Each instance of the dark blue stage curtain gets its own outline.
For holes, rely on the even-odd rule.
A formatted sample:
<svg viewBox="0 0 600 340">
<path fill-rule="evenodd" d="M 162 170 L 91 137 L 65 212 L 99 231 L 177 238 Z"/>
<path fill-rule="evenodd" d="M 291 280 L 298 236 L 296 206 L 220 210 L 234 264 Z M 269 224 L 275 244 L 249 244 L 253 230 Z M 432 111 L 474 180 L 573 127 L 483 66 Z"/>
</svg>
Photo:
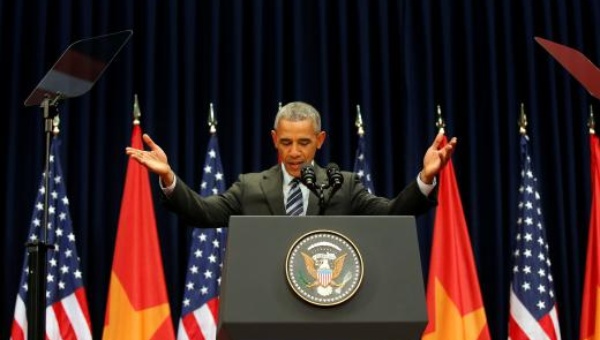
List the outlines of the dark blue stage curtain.
<svg viewBox="0 0 600 340">
<path fill-rule="evenodd" d="M 90 307 L 94 337 L 101 337 L 126 161 L 125 148 L 130 140 L 134 94 L 139 94 L 143 127 L 166 152 L 175 171 L 193 188 L 199 188 L 204 154 L 209 138 L 207 119 L 210 103 L 214 103 L 226 182 L 231 184 L 240 173 L 261 170 L 278 161 L 269 135 L 279 103 L 300 100 L 312 103 L 321 113 L 328 138 L 317 159 L 320 164 L 334 162 L 351 171 L 358 138 L 354 126 L 355 106 L 361 104 L 375 192 L 391 198 L 421 170 L 423 154 L 435 136 L 436 105 L 441 105 L 448 135 L 458 137 L 458 147 L 453 159 L 480 279 L 491 334 L 496 339 L 506 339 L 512 239 L 516 221 L 519 171 L 519 136 L 517 123 L 522 102 L 528 117 L 531 152 L 539 178 L 563 338 L 575 339 L 578 335 L 590 202 L 589 148 L 587 122 L 590 105 L 599 105 L 534 39 L 535 35 L 582 50 L 594 63 L 600 61 L 600 2 L 589 0 L 528 1 L 468 0 L 443 1 L 427 0 L 294 0 L 68 1 L 26 1 L 0 0 L 0 58 L 1 104 L 0 229 L 0 339 L 8 338 L 25 250 L 24 246 L 44 159 L 43 114 L 39 107 L 24 107 L 23 101 L 68 45 L 75 40 L 130 29 L 134 35 L 88 94 L 65 101 L 60 106 L 63 164 L 75 233 Z M 180 315 L 191 228 L 158 204 L 158 181 L 152 176 L 156 213 L 174 324 Z M 434 211 L 418 219 L 425 280 L 427 275 Z M 394 259 L 390 259 L 389 270 L 394 270 Z"/>
</svg>

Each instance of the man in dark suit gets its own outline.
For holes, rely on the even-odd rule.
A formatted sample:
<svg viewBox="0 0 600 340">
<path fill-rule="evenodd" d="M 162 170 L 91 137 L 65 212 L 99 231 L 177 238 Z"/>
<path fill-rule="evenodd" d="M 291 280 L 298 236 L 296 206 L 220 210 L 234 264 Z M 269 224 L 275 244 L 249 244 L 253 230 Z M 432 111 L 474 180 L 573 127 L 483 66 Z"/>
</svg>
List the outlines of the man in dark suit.
<svg viewBox="0 0 600 340">
<path fill-rule="evenodd" d="M 292 196 L 298 197 L 296 214 L 301 215 L 315 215 L 321 212 L 328 215 L 415 215 L 423 213 L 436 204 L 434 189 L 436 185 L 435 177 L 451 157 L 457 142 L 454 137 L 443 147 L 439 147 L 443 136 L 440 132 L 426 152 L 423 161 L 423 168 L 415 179 L 396 198 L 390 199 L 369 194 L 360 181 L 357 175 L 349 172 L 341 172 L 343 183 L 337 192 L 331 196 L 325 209 L 319 210 L 319 198 L 303 184 L 299 185 L 301 195 L 294 193 L 294 184 L 301 175 L 301 169 L 306 163 L 314 166 L 317 184 L 327 181 L 326 170 L 313 163 L 316 151 L 321 148 L 326 138 L 326 132 L 321 130 L 321 121 L 319 112 L 310 105 L 303 102 L 292 102 L 282 107 L 277 114 L 271 135 L 281 163 L 265 171 L 240 175 L 239 179 L 223 194 L 206 197 L 202 197 L 184 183 L 172 170 L 162 149 L 146 134 L 142 138 L 151 150 L 147 151 L 127 147 L 126 153 L 159 176 L 164 204 L 192 225 L 213 226 L 217 227 L 227 225 L 231 215 L 286 215 L 286 204 Z"/>
</svg>

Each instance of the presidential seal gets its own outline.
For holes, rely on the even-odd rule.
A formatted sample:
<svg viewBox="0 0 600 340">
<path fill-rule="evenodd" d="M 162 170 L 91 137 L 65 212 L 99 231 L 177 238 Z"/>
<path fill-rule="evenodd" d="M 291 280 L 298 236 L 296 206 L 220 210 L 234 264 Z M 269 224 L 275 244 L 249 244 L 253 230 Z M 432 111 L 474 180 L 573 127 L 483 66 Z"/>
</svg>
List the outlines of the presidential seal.
<svg viewBox="0 0 600 340">
<path fill-rule="evenodd" d="M 312 304 L 320 306 L 332 306 L 340 304 L 346 301 L 356 293 L 362 281 L 364 270 L 362 258 L 356 246 L 345 236 L 337 232 L 326 230 L 317 230 L 304 235 L 294 242 L 288 253 L 286 260 L 286 274 L 288 283 L 294 292 L 302 299 Z"/>
</svg>

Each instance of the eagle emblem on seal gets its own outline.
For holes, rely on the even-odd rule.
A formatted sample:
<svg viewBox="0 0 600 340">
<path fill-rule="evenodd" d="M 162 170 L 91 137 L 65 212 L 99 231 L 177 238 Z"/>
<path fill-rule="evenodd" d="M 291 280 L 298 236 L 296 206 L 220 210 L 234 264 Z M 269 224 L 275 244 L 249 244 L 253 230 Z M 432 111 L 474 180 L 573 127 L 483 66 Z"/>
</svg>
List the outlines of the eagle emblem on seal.
<svg viewBox="0 0 600 340">
<path fill-rule="evenodd" d="M 335 281 L 343 271 L 344 263 L 347 254 L 344 254 L 338 257 L 330 253 L 323 254 L 319 253 L 311 257 L 302 251 L 301 253 L 304 259 L 305 266 L 308 274 L 315 280 L 307 285 L 307 288 L 312 288 L 316 287 L 318 293 L 323 296 L 327 296 L 331 294 L 333 290 L 333 287 L 342 288 L 351 276 L 351 272 L 349 278 L 339 283 Z"/>
<path fill-rule="evenodd" d="M 291 288 L 300 298 L 310 303 L 321 306 L 333 306 L 346 301 L 355 294 L 362 281 L 364 271 L 362 259 L 357 248 L 351 240 L 338 232 L 330 230 L 317 230 L 307 233 L 296 240 L 290 249 L 286 261 L 286 277 Z"/>
</svg>

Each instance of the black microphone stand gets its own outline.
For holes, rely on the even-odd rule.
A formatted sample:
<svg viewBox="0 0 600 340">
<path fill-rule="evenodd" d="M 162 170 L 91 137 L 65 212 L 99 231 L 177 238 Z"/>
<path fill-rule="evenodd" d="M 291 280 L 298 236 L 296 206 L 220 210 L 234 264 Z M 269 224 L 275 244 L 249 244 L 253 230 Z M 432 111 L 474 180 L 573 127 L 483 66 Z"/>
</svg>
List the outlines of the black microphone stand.
<svg viewBox="0 0 600 340">
<path fill-rule="evenodd" d="M 327 205 L 325 203 L 324 190 L 328 188 L 329 188 L 329 184 L 320 184 L 322 185 L 317 185 L 318 189 L 317 187 L 315 194 L 319 197 L 319 215 L 324 215 L 325 209 Z"/>
<path fill-rule="evenodd" d="M 44 178 L 44 199 L 42 233 L 41 239 L 26 243 L 26 247 L 28 251 L 28 299 L 27 303 L 28 339 L 45 340 L 46 283 L 47 261 L 47 252 L 55 247 L 47 243 L 48 237 L 48 225 L 49 213 L 48 209 L 49 197 L 49 184 L 50 150 L 53 126 L 53 119 L 58 113 L 57 109 L 51 112 L 50 107 L 56 108 L 60 95 L 50 100 L 47 95 L 42 104 L 44 119 L 45 145 Z"/>
<path fill-rule="evenodd" d="M 344 181 L 343 177 L 339 172 L 339 168 L 333 162 L 328 168 L 327 174 L 329 179 L 327 183 L 318 184 L 317 181 L 315 172 L 313 167 L 309 165 L 305 165 L 301 170 L 301 174 L 300 181 L 319 198 L 319 215 L 325 215 L 325 209 L 329 204 L 333 195 L 340 188 Z M 325 197 L 324 190 L 331 188 L 327 202 L 325 202 Z"/>
<path fill-rule="evenodd" d="M 324 190 L 330 187 L 329 186 L 328 184 L 323 184 L 309 183 L 302 181 L 302 182 L 305 186 L 309 188 L 309 190 L 317 196 L 319 200 L 319 211 L 318 215 L 324 215 L 325 209 L 327 205 L 325 202 L 325 199 Z M 331 200 L 331 195 L 330 198 Z"/>
<path fill-rule="evenodd" d="M 311 165 L 307 164 L 302 167 L 301 172 L 300 181 L 312 192 L 319 198 L 319 215 L 324 215 L 325 205 L 324 190 L 330 186 L 327 184 L 318 184 L 314 168 Z"/>
</svg>

